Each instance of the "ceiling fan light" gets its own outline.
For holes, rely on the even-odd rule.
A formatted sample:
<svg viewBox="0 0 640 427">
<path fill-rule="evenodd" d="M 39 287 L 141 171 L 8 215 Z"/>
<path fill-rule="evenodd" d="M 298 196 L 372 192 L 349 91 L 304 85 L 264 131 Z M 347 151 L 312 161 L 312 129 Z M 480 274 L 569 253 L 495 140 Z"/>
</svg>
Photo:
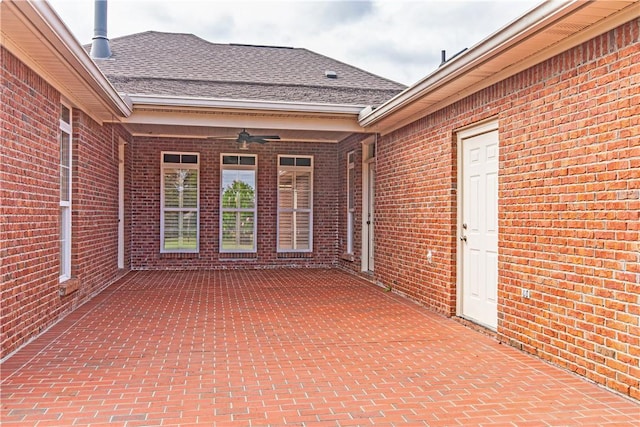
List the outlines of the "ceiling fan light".
<svg viewBox="0 0 640 427">
<path fill-rule="evenodd" d="M 240 147 L 239 148 L 240 150 L 244 150 L 247 151 L 248 149 L 248 145 L 246 140 L 240 143 Z"/>
</svg>

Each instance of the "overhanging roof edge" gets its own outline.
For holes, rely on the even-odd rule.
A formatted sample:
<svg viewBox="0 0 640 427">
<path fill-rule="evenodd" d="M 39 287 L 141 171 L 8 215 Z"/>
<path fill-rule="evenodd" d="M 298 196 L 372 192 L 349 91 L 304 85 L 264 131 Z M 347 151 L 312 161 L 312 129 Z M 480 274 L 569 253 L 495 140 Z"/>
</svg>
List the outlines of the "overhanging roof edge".
<svg viewBox="0 0 640 427">
<path fill-rule="evenodd" d="M 254 100 L 244 100 L 169 96 L 147 95 L 137 95 L 129 94 L 124 97 L 130 101 L 134 108 L 137 106 L 151 106 L 161 108 L 187 108 L 210 109 L 267 111 L 289 112 L 296 113 L 350 115 L 357 117 L 366 106 L 362 105 L 297 102 Z"/>
<path fill-rule="evenodd" d="M 566 1 L 560 0 L 550 0 L 539 5 L 507 26 L 486 38 L 456 58 L 447 63 L 377 108 L 360 117 L 360 124 L 364 127 L 371 126 L 407 106 L 442 87 L 451 81 L 463 77 L 470 69 L 501 54 L 519 41 L 524 39 L 536 33 L 549 22 L 560 18 L 583 6 L 584 2 L 577 0 Z"/>
<path fill-rule="evenodd" d="M 55 38 L 48 41 L 58 52 L 58 57 L 68 63 L 78 74 L 84 80 L 86 85 L 93 91 L 112 112 L 125 117 L 131 114 L 131 106 L 119 94 L 82 47 L 78 41 L 47 1 L 23 1 L 3 0 L 8 4 L 14 6 L 14 10 L 19 10 L 19 13 L 35 27 L 47 32 L 46 36 Z"/>
</svg>

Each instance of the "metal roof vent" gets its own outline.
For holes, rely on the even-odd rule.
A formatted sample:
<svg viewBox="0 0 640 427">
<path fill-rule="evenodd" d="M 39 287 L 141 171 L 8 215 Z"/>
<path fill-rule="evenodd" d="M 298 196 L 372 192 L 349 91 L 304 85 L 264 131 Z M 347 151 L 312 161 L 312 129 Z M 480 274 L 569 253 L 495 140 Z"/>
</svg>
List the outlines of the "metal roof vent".
<svg viewBox="0 0 640 427">
<path fill-rule="evenodd" d="M 107 37 L 107 0 L 95 0 L 94 25 L 94 35 L 90 52 L 90 56 L 95 59 L 106 59 L 111 56 L 111 52 L 108 38 Z"/>
<path fill-rule="evenodd" d="M 338 77 L 337 73 L 335 71 L 327 70 L 325 72 L 325 77 L 331 79 L 337 79 Z"/>
</svg>

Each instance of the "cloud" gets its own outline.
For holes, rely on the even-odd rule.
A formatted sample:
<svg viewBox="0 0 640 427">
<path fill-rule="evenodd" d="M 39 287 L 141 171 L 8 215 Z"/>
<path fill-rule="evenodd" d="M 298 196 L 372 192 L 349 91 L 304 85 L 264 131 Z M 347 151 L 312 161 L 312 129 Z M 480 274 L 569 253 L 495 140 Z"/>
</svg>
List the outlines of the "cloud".
<svg viewBox="0 0 640 427">
<path fill-rule="evenodd" d="M 484 1 L 470 0 L 313 0 L 260 0 L 214 1 L 196 0 L 109 0 L 108 11 L 109 15 L 108 30 L 110 38 L 151 30 L 190 33 L 215 43 L 237 43 L 299 47 L 308 49 L 382 76 L 407 84 L 413 83 L 424 77 L 440 64 L 440 50 L 446 50 L 449 57 L 466 47 L 471 47 L 536 4 L 537 0 Z M 82 44 L 90 43 L 93 32 L 93 2 L 88 0 L 49 0 Z"/>
<path fill-rule="evenodd" d="M 304 2 L 302 3 L 310 12 L 314 18 L 322 22 L 330 28 L 334 26 L 348 24 L 360 21 L 371 15 L 374 11 L 374 3 L 371 1 L 316 1 L 312 2 Z"/>
</svg>

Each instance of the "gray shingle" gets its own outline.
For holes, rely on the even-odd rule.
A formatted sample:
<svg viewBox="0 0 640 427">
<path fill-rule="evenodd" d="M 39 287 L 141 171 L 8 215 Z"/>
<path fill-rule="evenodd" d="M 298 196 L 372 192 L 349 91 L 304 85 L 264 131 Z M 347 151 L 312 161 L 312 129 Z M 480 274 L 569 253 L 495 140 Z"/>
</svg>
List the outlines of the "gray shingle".
<svg viewBox="0 0 640 427">
<path fill-rule="evenodd" d="M 149 31 L 111 40 L 112 59 L 96 62 L 101 69 L 119 91 L 124 93 L 169 96 L 190 96 L 252 100 L 300 101 L 343 104 L 378 105 L 403 90 L 405 86 L 305 49 L 211 43 L 193 35 Z M 325 76 L 327 70 L 335 71 L 338 77 L 334 80 Z"/>
</svg>

